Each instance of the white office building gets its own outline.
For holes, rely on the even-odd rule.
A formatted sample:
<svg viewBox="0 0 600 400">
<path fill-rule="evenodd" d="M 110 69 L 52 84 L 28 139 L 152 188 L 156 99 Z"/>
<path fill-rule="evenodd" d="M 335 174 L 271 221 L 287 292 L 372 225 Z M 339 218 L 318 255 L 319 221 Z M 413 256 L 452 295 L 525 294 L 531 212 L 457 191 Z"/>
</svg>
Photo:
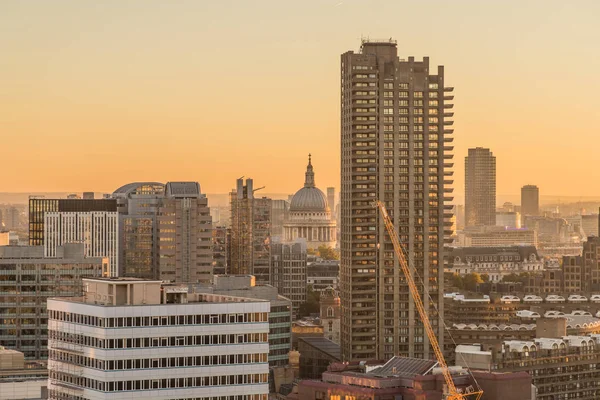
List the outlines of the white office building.
<svg viewBox="0 0 600 400">
<path fill-rule="evenodd" d="M 118 276 L 118 220 L 118 212 L 46 212 L 44 216 L 44 257 L 56 257 L 58 247 L 68 243 L 84 243 L 84 256 L 89 257 L 108 257 L 110 264 L 110 276 Z"/>
<path fill-rule="evenodd" d="M 80 298 L 54 298 L 48 300 L 49 357 L 48 362 L 49 375 L 48 390 L 49 399 L 107 399 L 266 400 L 268 396 L 269 301 L 215 294 L 189 293 L 187 287 L 175 285 L 161 285 L 161 281 L 140 280 L 132 278 L 105 278 L 101 279 L 84 279 L 85 295 Z"/>
</svg>

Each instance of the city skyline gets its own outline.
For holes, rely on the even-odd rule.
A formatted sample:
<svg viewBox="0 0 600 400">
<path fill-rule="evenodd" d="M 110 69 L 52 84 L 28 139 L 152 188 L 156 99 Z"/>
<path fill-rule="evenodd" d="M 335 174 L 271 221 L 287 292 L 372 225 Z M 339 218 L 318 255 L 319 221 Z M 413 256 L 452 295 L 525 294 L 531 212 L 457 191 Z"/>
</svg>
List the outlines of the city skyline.
<svg viewBox="0 0 600 400">
<path fill-rule="evenodd" d="M 0 5 L 0 24 L 6 33 L 0 40 L 5 60 L 0 66 L 0 103 L 5 111 L 0 120 L 11 147 L 26 150 L 5 152 L 4 161 L 20 172 L 4 176 L 3 192 L 96 190 L 109 193 L 127 181 L 200 181 L 205 193 L 228 193 L 234 180 L 242 174 L 261 181 L 271 192 L 292 193 L 302 184 L 297 172 L 304 168 L 306 155 L 311 152 L 318 166 L 318 188 L 339 187 L 339 60 L 335 55 L 358 46 L 360 37 L 397 39 L 401 54 L 419 59 L 428 55 L 433 65 L 445 64 L 448 86 L 455 86 L 455 190 L 460 193 L 464 183 L 463 160 L 469 147 L 488 147 L 499 158 L 497 194 L 518 195 L 522 185 L 536 183 L 543 195 L 596 195 L 600 173 L 591 167 L 597 141 L 591 128 L 600 122 L 592 97 L 600 82 L 594 72 L 600 61 L 595 45 L 599 32 L 594 16 L 600 7 L 595 1 L 568 4 L 538 1 L 485 4 L 469 1 L 426 5 L 377 2 L 366 10 L 359 2 L 338 0 L 299 5 L 265 1 L 251 5 L 239 3 L 233 8 L 221 3 L 191 2 L 141 2 L 97 4 L 68 1 L 46 3 L 6 2 Z M 422 20 L 401 15 L 428 15 L 427 35 L 411 35 L 422 28 Z M 586 60 L 577 74 L 565 75 L 573 60 Z M 373 17 L 371 26 L 364 26 L 364 15 Z M 572 29 L 554 29 L 572 21 Z M 144 143 L 144 151 L 134 150 L 138 143 Z M 472 17 L 456 21 L 461 14 Z"/>
</svg>

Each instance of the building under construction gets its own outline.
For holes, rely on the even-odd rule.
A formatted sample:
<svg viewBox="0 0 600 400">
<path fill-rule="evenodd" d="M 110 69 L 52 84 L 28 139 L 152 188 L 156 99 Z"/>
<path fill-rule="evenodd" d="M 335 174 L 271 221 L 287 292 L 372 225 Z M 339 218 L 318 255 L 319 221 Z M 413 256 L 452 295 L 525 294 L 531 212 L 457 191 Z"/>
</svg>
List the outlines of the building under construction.
<svg viewBox="0 0 600 400">
<path fill-rule="evenodd" d="M 230 194 L 231 214 L 230 273 L 239 275 L 250 274 L 255 276 L 258 283 L 270 283 L 270 268 L 271 246 L 270 230 L 271 218 L 272 200 L 266 197 L 254 198 L 254 192 L 262 188 L 254 189 L 253 180 L 248 178 L 245 183 L 241 177 L 236 183 L 236 188 Z"/>
</svg>

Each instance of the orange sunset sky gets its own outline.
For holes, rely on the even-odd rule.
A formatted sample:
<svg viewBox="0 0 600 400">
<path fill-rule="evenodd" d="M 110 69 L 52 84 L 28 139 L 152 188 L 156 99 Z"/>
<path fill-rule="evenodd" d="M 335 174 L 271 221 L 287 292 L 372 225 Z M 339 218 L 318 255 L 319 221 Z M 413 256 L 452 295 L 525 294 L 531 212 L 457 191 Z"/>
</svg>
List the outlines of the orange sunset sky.
<svg viewBox="0 0 600 400">
<path fill-rule="evenodd" d="M 429 56 L 432 64 L 446 66 L 446 83 L 455 87 L 455 194 L 463 195 L 464 159 L 468 147 L 489 146 L 497 157 L 497 194 L 517 194 L 522 184 L 538 184 L 542 194 L 569 196 L 600 196 L 600 1 L 508 0 L 371 1 L 358 0 L 256 1 L 161 0 L 76 0 L 30 1 L 2 0 L 0 4 L 0 127 L 3 171 L 0 192 L 111 190 L 131 181 L 196 180 L 207 193 L 225 193 L 233 187 L 236 177 L 253 176 L 256 186 L 266 185 L 269 193 L 292 193 L 301 186 L 308 152 L 312 153 L 318 187 L 339 186 L 339 62 L 341 53 L 359 48 L 361 37 L 396 38 L 401 58 Z"/>
</svg>

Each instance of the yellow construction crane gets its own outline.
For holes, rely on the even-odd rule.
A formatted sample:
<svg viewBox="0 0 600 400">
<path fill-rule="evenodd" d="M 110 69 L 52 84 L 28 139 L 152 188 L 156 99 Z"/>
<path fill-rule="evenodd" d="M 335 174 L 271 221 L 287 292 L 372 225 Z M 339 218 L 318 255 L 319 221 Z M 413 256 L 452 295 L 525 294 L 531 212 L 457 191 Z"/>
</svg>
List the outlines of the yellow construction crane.
<svg viewBox="0 0 600 400">
<path fill-rule="evenodd" d="M 400 242 L 392 221 L 383 202 L 376 200 L 375 205 L 379 210 L 385 224 L 385 226 L 393 244 L 394 250 L 407 282 L 416 307 L 440 367 L 446 382 L 448 393 L 445 400 L 459 400 L 468 399 L 472 396 L 479 400 L 483 394 L 483 390 L 472 390 L 467 393 L 463 393 L 457 389 L 452 378 L 435 333 L 425 309 L 422 300 L 407 262 L 403 248 Z"/>
</svg>

